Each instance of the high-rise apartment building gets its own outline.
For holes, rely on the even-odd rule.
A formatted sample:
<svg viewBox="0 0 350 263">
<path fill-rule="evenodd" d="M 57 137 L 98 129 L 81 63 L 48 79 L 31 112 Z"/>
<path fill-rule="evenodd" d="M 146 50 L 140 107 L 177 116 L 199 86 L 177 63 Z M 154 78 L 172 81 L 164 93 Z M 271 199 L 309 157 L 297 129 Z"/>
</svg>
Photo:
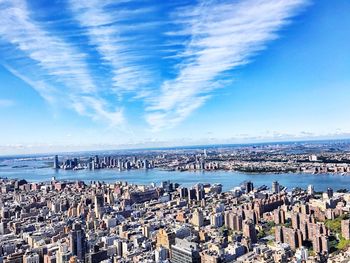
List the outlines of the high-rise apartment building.
<svg viewBox="0 0 350 263">
<path fill-rule="evenodd" d="M 84 230 L 82 228 L 80 223 L 74 223 L 70 234 L 70 250 L 72 253 L 72 255 L 77 256 L 77 259 L 81 261 L 82 260 L 84 260 L 85 256 L 86 249 L 85 234 Z"/>
<path fill-rule="evenodd" d="M 201 209 L 197 209 L 193 212 L 192 219 L 192 224 L 195 226 L 200 227 L 204 225 L 204 218 L 203 213 Z"/>
<path fill-rule="evenodd" d="M 192 242 L 187 241 L 186 239 L 182 239 L 176 238 L 176 240 L 175 245 L 172 246 L 171 251 L 171 262 L 174 263 L 200 263 L 201 261 L 197 244 Z"/>
<path fill-rule="evenodd" d="M 257 236 L 255 226 L 252 220 L 245 220 L 243 223 L 243 236 L 249 238 L 251 241 L 251 243 L 256 243 L 257 241 Z"/>
</svg>

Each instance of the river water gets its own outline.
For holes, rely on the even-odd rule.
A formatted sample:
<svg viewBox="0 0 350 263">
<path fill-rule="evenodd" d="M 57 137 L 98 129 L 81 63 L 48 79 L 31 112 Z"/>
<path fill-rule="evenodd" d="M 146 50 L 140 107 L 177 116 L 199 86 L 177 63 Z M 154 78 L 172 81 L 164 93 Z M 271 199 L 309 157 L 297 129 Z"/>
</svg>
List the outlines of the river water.
<svg viewBox="0 0 350 263">
<path fill-rule="evenodd" d="M 23 179 L 33 182 L 49 181 L 54 176 L 59 180 L 82 180 L 87 182 L 96 180 L 108 182 L 123 181 L 127 181 L 131 183 L 142 184 L 158 183 L 168 180 L 179 183 L 184 186 L 190 186 L 199 183 L 222 183 L 224 191 L 230 190 L 244 181 L 249 180 L 253 182 L 255 186 L 267 185 L 269 188 L 272 182 L 276 180 L 282 185 L 288 187 L 289 190 L 296 187 L 300 187 L 306 189 L 309 184 L 313 185 L 316 191 L 323 191 L 332 186 L 334 190 L 346 188 L 350 190 L 350 176 L 346 176 L 330 174 L 291 174 L 287 173 L 277 174 L 268 174 L 262 173 L 256 174 L 228 171 L 181 172 L 177 171 L 167 171 L 155 169 L 147 170 L 140 170 L 120 171 L 116 169 L 104 169 L 91 171 L 87 170 L 71 171 L 57 170 L 47 167 L 44 161 L 32 160 L 6 160 L 0 162 L 0 177 Z"/>
</svg>

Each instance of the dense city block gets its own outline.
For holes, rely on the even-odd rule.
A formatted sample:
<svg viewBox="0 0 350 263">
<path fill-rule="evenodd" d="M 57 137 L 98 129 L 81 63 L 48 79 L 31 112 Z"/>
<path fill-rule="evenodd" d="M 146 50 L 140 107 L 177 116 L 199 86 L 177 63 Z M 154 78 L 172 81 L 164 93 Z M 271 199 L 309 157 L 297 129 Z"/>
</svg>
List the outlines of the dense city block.
<svg viewBox="0 0 350 263">
<path fill-rule="evenodd" d="M 350 254 L 347 250 L 350 244 L 350 222 L 349 218 L 350 194 L 328 188 L 326 192 L 315 192 L 312 184 L 305 190 L 299 188 L 289 191 L 275 180 L 270 187 L 255 187 L 253 182 L 247 181 L 228 192 L 222 192 L 222 184 L 198 184 L 188 187 L 169 181 L 165 181 L 158 185 L 135 185 L 125 182 L 105 183 L 94 181 L 87 183 L 80 181 L 59 181 L 53 178 L 50 182 L 29 182 L 25 180 L 1 179 L 0 212 L 0 262 L 9 263 L 40 263 L 87 262 L 91 263 L 128 262 L 188 263 L 193 262 L 211 263 L 238 262 L 327 262 L 341 262 L 338 260 L 350 260 Z"/>
</svg>

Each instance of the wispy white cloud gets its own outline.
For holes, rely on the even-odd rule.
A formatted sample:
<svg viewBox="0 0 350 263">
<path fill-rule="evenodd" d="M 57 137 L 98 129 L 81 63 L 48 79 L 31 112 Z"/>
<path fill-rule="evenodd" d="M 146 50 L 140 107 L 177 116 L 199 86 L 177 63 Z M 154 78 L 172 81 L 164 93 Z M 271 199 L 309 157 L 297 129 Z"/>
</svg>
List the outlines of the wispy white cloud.
<svg viewBox="0 0 350 263">
<path fill-rule="evenodd" d="M 123 109 L 119 109 L 114 111 L 109 111 L 105 109 L 109 107 L 103 99 L 86 94 L 79 94 L 73 93 L 69 94 L 65 94 L 61 92 L 51 85 L 44 81 L 38 80 L 34 80 L 29 77 L 24 75 L 13 68 L 5 64 L 5 68 L 14 75 L 32 87 L 48 102 L 52 104 L 67 104 L 71 108 L 81 115 L 90 117 L 91 119 L 108 123 L 108 125 L 112 126 L 116 126 L 125 122 L 124 118 Z"/>
<path fill-rule="evenodd" d="M 98 90 L 90 74 L 85 54 L 80 52 L 76 47 L 53 35 L 37 22 L 31 18 L 31 13 L 24 0 L 0 0 L 0 37 L 5 41 L 13 45 L 16 49 L 21 51 L 24 55 L 23 59 L 28 58 L 32 61 L 31 65 L 38 67 L 38 71 L 44 72 L 39 79 L 34 79 L 23 70 L 16 69 L 10 66 L 5 65 L 9 71 L 27 83 L 39 92 L 48 102 L 53 102 L 57 99 L 66 106 L 73 108 L 79 113 L 93 118 L 106 120 L 110 123 L 120 124 L 123 120 L 121 109 L 115 109 L 108 110 L 108 103 L 98 95 Z M 51 81 L 58 85 L 50 85 Z"/>
<path fill-rule="evenodd" d="M 112 6 L 120 2 L 106 1 L 102 2 L 97 0 L 87 1 L 79 1 L 71 0 L 71 8 L 75 18 L 84 29 L 89 38 L 90 42 L 96 49 L 105 63 L 111 67 L 112 79 L 112 84 L 115 92 L 119 95 L 126 92 L 136 91 L 138 92 L 146 87 L 152 80 L 154 75 L 149 67 L 141 62 L 147 57 L 145 49 L 146 44 L 144 31 L 149 27 L 154 27 L 158 22 L 145 22 L 140 20 L 141 15 L 154 11 L 151 7 L 146 8 L 128 9 L 124 7 L 116 7 Z M 131 18 L 138 18 L 139 22 L 134 21 L 130 23 Z M 142 42 L 143 46 L 138 43 Z M 129 20 L 129 23 L 124 22 Z"/>
<path fill-rule="evenodd" d="M 218 82 L 223 74 L 247 63 L 253 55 L 265 48 L 267 42 L 277 37 L 276 32 L 289 21 L 292 16 L 296 14 L 298 10 L 306 4 L 307 0 L 247 0 L 245 1 L 203 1 L 198 6 L 178 9 L 174 16 L 174 21 L 178 29 L 167 33 L 168 37 L 172 35 L 177 43 L 179 37 L 190 39 L 184 43 L 184 50 L 171 57 L 179 61 L 175 68 L 179 70 L 175 79 L 165 81 L 162 86 L 160 95 L 153 98 L 150 103 L 146 117 L 149 124 L 156 130 L 168 127 L 172 127 L 187 117 L 192 112 L 205 103 L 215 89 L 221 86 Z"/>
<path fill-rule="evenodd" d="M 30 18 L 30 13 L 25 1 L 19 0 L 9 1 L 1 0 L 0 16 L 1 22 L 0 33 L 1 37 L 15 46 L 46 71 L 51 76 L 55 78 L 75 90 L 77 89 L 83 92 L 88 92 L 95 91 L 95 87 L 88 71 L 87 66 L 84 61 L 85 55 L 80 52 L 70 45 L 47 32 Z"/>
<path fill-rule="evenodd" d="M 11 44 L 19 51 L 12 60 L 25 60 L 27 66 L 18 68 L 14 65 L 5 65 L 10 72 L 30 85 L 48 102 L 68 106 L 80 114 L 96 120 L 104 120 L 111 124 L 117 125 L 124 122 L 123 108 L 115 106 L 122 104 L 126 105 L 132 100 L 139 100 L 146 105 L 146 120 L 154 130 L 175 126 L 204 104 L 212 96 L 216 94 L 214 91 L 224 86 L 227 80 L 232 80 L 231 70 L 248 63 L 253 55 L 265 48 L 267 42 L 277 37 L 276 33 L 308 0 L 239 0 L 235 1 L 217 0 L 200 1 L 198 5 L 176 8 L 169 23 L 167 15 L 159 18 L 154 14 L 159 14 L 155 6 L 141 5 L 135 8 L 136 4 L 128 0 L 122 1 L 78 1 L 70 0 L 68 4 L 70 17 L 64 17 L 65 22 L 80 25 L 72 30 L 65 28 L 60 32 L 49 31 L 50 21 L 41 24 L 36 20 L 24 0 L 0 0 L 0 38 Z M 155 28 L 162 30 L 168 26 L 169 30 L 161 37 L 155 33 Z M 167 62 L 154 62 L 152 56 Z M 170 71 L 160 72 L 174 63 Z M 91 46 L 95 49 L 92 53 L 83 53 L 82 50 L 92 51 Z M 159 87 L 159 79 L 162 77 L 166 78 Z M 105 80 L 105 72 L 111 79 Z M 87 36 L 89 43 L 82 41 Z M 122 96 L 128 92 L 127 100 Z M 76 37 L 80 39 L 69 42 Z M 110 89 L 115 93 L 112 97 Z M 159 49 L 153 54 L 153 49 Z"/>
<path fill-rule="evenodd" d="M 56 97 L 60 96 L 59 95 L 58 90 L 45 82 L 46 81 L 40 80 L 33 80 L 29 77 L 22 74 L 16 69 L 6 64 L 2 65 L 11 73 L 16 77 L 20 79 L 30 86 L 39 93 L 41 97 L 45 99 L 45 101 L 50 102 L 48 103 L 54 104 L 56 100 Z"/>
</svg>

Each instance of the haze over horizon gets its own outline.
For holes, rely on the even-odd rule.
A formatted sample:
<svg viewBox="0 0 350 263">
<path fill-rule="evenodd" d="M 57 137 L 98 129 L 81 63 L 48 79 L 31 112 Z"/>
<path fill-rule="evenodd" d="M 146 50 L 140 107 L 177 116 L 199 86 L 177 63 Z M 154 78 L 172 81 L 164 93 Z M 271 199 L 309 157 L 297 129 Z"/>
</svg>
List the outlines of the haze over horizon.
<svg viewBox="0 0 350 263">
<path fill-rule="evenodd" d="M 1 81 L 0 114 L 3 124 L 0 134 L 0 155 L 13 154 L 107 149 L 126 146 L 132 148 L 207 144 L 261 142 L 268 141 L 350 138 L 349 107 L 350 30 L 349 1 L 337 0 L 335 4 L 325 0 L 313 1 L 309 0 L 173 1 L 169 2 L 128 0 L 116 1 L 50 1 L 0 0 L 0 77 Z"/>
</svg>

